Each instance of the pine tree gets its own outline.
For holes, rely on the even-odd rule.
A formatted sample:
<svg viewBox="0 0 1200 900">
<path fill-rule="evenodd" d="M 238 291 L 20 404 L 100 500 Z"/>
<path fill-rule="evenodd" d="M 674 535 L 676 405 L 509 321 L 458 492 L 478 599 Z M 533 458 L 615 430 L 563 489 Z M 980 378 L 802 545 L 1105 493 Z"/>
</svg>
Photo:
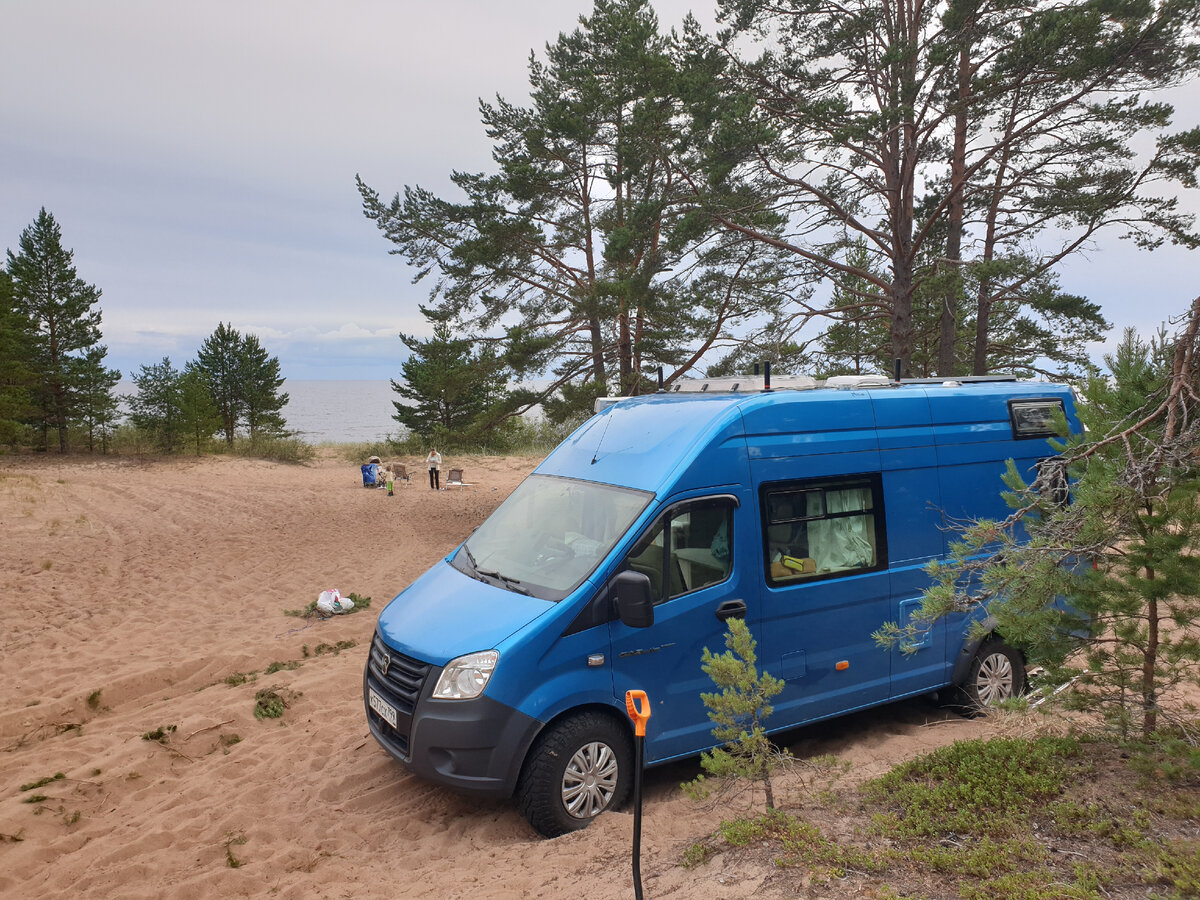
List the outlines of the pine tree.
<svg viewBox="0 0 1200 900">
<path fill-rule="evenodd" d="M 280 374 L 279 358 L 270 356 L 256 335 L 248 334 L 242 338 L 239 350 L 239 363 L 244 404 L 245 421 L 252 442 L 260 438 L 281 435 L 286 428 L 286 422 L 280 410 L 289 402 L 289 394 L 279 392 L 285 380 Z"/>
<path fill-rule="evenodd" d="M 716 228 L 703 212 L 688 201 L 687 179 L 703 173 L 679 171 L 674 152 L 682 136 L 683 52 L 662 35 L 649 0 L 596 0 L 592 15 L 580 18 L 580 27 L 546 47 L 546 59 L 529 61 L 530 103 L 525 108 L 502 100 L 480 103 L 484 127 L 494 142 L 495 173 L 451 175 L 464 200 L 452 203 L 418 187 L 407 187 L 388 204 L 360 180 L 364 211 L 423 278 L 436 271 L 433 304 L 460 336 L 485 335 L 499 340 L 504 365 L 517 375 L 550 373 L 549 391 L 562 391 L 547 407 L 554 416 L 569 417 L 603 393 L 638 394 L 660 364 L 668 383 L 690 371 L 710 349 L 733 342 L 732 333 L 755 314 L 783 302 L 780 293 L 763 287 L 775 277 L 767 265 L 772 249 Z"/>
<path fill-rule="evenodd" d="M 193 363 L 188 363 L 178 381 L 179 417 L 181 434 L 187 436 L 189 442 L 193 444 L 196 455 L 200 455 L 201 451 L 216 431 L 221 428 L 222 421 L 203 374 Z"/>
<path fill-rule="evenodd" d="M 1170 133 L 1172 109 L 1149 93 L 1193 79 L 1200 65 L 1196 28 L 1200 0 L 1148 4 L 1129 0 L 1087 0 L 1058 4 L 899 1 L 883 9 L 875 0 L 773 4 L 750 0 L 720 0 L 720 14 L 729 25 L 715 46 L 738 61 L 716 75 L 716 89 L 726 97 L 712 127 L 691 136 L 694 146 L 727 160 L 721 178 L 693 182 L 695 200 L 731 230 L 788 251 L 813 276 L 832 281 L 844 273 L 870 282 L 874 295 L 865 316 L 886 320 L 891 344 L 888 353 L 908 374 L 918 353 L 925 367 L 945 375 L 968 359 L 975 374 L 985 374 L 1008 319 L 1037 321 L 1048 309 L 1056 326 L 1069 317 L 1067 333 L 1107 327 L 1094 307 L 1046 294 L 1044 276 L 1108 228 L 1150 249 L 1167 240 L 1196 247 L 1194 218 L 1180 202 L 1175 185 L 1194 189 L 1200 152 L 1200 130 Z M 787 219 L 787 234 L 757 224 L 763 207 L 743 202 L 747 191 L 776 198 L 770 206 Z M 862 237 L 876 264 L 864 267 L 846 264 L 843 232 Z M 966 346 L 940 347 L 941 340 L 960 341 L 968 306 L 975 329 Z M 799 303 L 799 315 L 817 319 L 826 311 Z M 752 40 L 763 49 L 756 57 L 746 52 Z"/>
<path fill-rule="evenodd" d="M 219 323 L 218 327 L 202 344 L 198 351 L 195 367 L 202 375 L 221 421 L 226 443 L 232 447 L 237 427 L 244 414 L 245 409 L 241 379 L 242 374 L 239 362 L 241 335 L 231 324 Z"/>
<path fill-rule="evenodd" d="M 971 523 L 952 546 L 952 559 L 933 568 L 935 583 L 924 599 L 920 620 L 906 629 L 887 625 L 876 638 L 884 644 L 901 644 L 926 621 L 985 604 L 1004 639 L 1025 650 L 1031 662 L 1045 666 L 1051 684 L 1068 686 L 1061 696 L 1070 706 L 1098 710 L 1124 734 L 1135 728 L 1148 737 L 1169 712 L 1161 700 L 1179 687 L 1200 680 L 1200 499 L 1200 420 L 1196 388 L 1200 383 L 1200 297 L 1177 337 L 1146 342 L 1128 330 L 1116 353 L 1106 358 L 1112 376 L 1088 380 L 1078 412 L 1088 431 L 1062 443 L 1060 457 L 1046 461 L 1031 482 L 1010 463 L 1005 479 L 1014 513 L 1006 520 Z"/>
<path fill-rule="evenodd" d="M 832 323 L 826 328 L 819 341 L 821 350 L 819 375 L 838 375 L 890 374 L 889 360 L 890 342 L 886 320 L 879 316 L 875 300 L 876 288 L 868 279 L 854 274 L 842 273 L 835 280 L 833 293 L 829 304 Z M 847 264 L 855 270 L 870 271 L 871 260 L 864 241 L 860 239 L 851 244 L 846 255 Z"/>
<path fill-rule="evenodd" d="M 720 689 L 719 693 L 702 693 L 701 697 L 714 724 L 712 734 L 723 745 L 703 754 L 700 761 L 706 773 L 716 778 L 747 777 L 756 779 L 763 785 L 768 809 L 776 808 L 770 772 L 780 756 L 766 734 L 764 723 L 774 710 L 769 701 L 783 690 L 784 682 L 764 671 L 760 673 L 757 668 L 756 643 L 743 619 L 732 618 L 725 637 L 726 652 L 714 655 L 706 646 L 702 655 L 702 669 Z"/>
<path fill-rule="evenodd" d="M 393 390 L 410 403 L 392 401 L 396 411 L 395 419 L 408 430 L 429 440 L 444 444 L 470 431 L 497 401 L 504 397 L 506 380 L 495 356 L 489 351 L 473 352 L 471 340 L 452 337 L 450 325 L 435 321 L 432 338 L 423 340 L 403 333 L 400 337 L 412 354 L 401 366 L 402 382 L 392 381 Z"/>
<path fill-rule="evenodd" d="M 130 423 L 152 436 L 160 449 L 167 453 L 173 452 L 186 434 L 182 411 L 182 374 L 174 368 L 167 356 L 160 363 L 142 366 L 131 378 L 138 391 L 128 400 Z"/>
<path fill-rule="evenodd" d="M 73 252 L 63 248 L 60 228 L 52 215 L 42 208 L 36 220 L 20 234 L 19 253 L 7 252 L 7 272 L 11 279 L 16 311 L 31 323 L 33 330 L 28 362 L 36 377 L 35 400 L 42 447 L 47 445 L 49 431 L 56 431 L 60 453 L 68 449 L 68 427 L 74 422 L 88 420 L 89 436 L 104 421 L 108 407 L 101 395 L 119 380 L 119 374 L 103 368 L 104 349 L 100 345 L 101 311 L 94 307 L 102 292 L 78 277 L 73 261 Z"/>
<path fill-rule="evenodd" d="M 32 391 L 34 384 L 34 375 L 28 363 L 33 341 L 31 322 L 15 308 L 11 279 L 5 271 L 0 270 L 0 444 L 16 444 L 24 438 L 27 432 L 27 424 L 37 412 L 32 403 Z"/>
<path fill-rule="evenodd" d="M 284 380 L 281 376 L 278 358 L 269 356 L 256 335 L 249 334 L 244 336 L 230 325 L 219 323 L 218 328 L 202 343 L 193 368 L 202 375 L 221 421 L 226 443 L 232 447 L 237 428 L 244 423 L 252 440 L 281 433 L 287 424 L 280 411 L 288 402 L 288 394 L 278 392 Z"/>
<path fill-rule="evenodd" d="M 93 345 L 80 357 L 75 360 L 76 375 L 75 380 L 78 385 L 77 402 L 77 418 L 87 431 L 88 446 L 89 452 L 94 452 L 98 440 L 102 452 L 107 452 L 108 443 L 119 417 L 119 400 L 115 393 L 115 389 L 121 377 L 121 371 L 106 368 L 103 364 L 108 349 L 101 345 Z"/>
</svg>

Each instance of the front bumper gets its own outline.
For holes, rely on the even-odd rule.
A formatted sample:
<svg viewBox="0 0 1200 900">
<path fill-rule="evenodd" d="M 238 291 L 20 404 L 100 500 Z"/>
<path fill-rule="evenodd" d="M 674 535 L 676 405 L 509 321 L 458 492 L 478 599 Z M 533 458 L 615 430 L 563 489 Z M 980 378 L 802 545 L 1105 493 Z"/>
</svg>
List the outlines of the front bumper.
<svg viewBox="0 0 1200 900">
<path fill-rule="evenodd" d="M 473 700 L 435 700 L 430 696 L 442 669 L 409 658 L 388 647 L 376 633 L 364 672 L 363 694 L 369 728 L 376 740 L 398 760 L 422 777 L 460 791 L 487 797 L 507 797 L 513 793 L 527 750 L 542 727 L 542 723 L 484 695 Z M 371 691 L 397 711 L 395 728 L 369 705 L 367 691 Z"/>
</svg>

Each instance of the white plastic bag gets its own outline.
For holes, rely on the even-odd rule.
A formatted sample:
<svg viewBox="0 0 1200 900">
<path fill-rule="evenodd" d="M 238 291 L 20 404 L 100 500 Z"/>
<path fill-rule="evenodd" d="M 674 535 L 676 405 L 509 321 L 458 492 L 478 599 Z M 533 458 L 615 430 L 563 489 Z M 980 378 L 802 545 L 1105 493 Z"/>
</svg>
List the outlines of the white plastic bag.
<svg viewBox="0 0 1200 900">
<path fill-rule="evenodd" d="M 338 588 L 322 591 L 317 600 L 317 610 L 325 616 L 346 612 L 354 608 L 354 602 L 348 598 L 344 598 L 340 596 Z"/>
<path fill-rule="evenodd" d="M 338 589 L 329 589 L 321 592 L 317 600 L 317 610 L 324 615 L 330 615 L 340 611 L 341 605 L 341 599 Z"/>
</svg>

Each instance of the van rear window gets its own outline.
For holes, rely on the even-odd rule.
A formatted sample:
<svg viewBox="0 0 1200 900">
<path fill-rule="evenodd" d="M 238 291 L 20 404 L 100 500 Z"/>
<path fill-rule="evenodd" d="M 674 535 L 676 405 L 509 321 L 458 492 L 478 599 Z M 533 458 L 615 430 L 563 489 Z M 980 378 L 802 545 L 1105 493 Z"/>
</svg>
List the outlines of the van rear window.
<svg viewBox="0 0 1200 900">
<path fill-rule="evenodd" d="M 766 486 L 763 496 L 767 580 L 773 585 L 880 569 L 886 564 L 882 527 L 883 519 L 879 476 L 868 475 Z"/>
<path fill-rule="evenodd" d="M 1064 404 L 1062 398 L 1046 398 L 1044 399 L 1030 399 L 1010 400 L 1008 404 L 1011 425 L 1014 439 L 1028 439 L 1061 436 L 1066 433 Z"/>
</svg>

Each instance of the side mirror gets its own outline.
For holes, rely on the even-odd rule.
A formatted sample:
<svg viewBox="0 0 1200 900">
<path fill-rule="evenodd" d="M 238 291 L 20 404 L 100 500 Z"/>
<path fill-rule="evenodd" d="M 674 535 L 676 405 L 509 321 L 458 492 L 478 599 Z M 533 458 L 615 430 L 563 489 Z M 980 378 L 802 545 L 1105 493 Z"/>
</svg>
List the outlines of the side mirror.
<svg viewBox="0 0 1200 900">
<path fill-rule="evenodd" d="M 610 585 L 611 596 L 613 597 L 618 615 L 622 623 L 633 628 L 643 628 L 654 624 L 654 607 L 651 595 L 651 585 L 649 577 L 645 574 L 633 571 L 624 571 L 615 576 Z"/>
</svg>

